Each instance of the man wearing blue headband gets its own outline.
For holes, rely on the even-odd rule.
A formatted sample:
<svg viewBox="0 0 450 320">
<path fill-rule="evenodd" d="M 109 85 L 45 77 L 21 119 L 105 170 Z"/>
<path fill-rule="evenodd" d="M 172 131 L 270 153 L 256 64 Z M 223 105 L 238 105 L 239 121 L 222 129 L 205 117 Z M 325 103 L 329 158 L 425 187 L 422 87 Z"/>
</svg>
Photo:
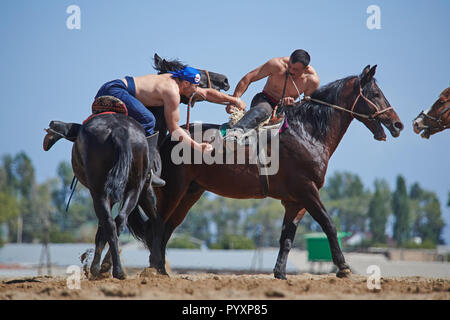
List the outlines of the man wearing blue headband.
<svg viewBox="0 0 450 320">
<path fill-rule="evenodd" d="M 201 76 L 197 69 L 189 67 L 184 68 L 173 72 L 156 75 L 152 74 L 136 77 L 126 77 L 105 83 L 99 90 L 95 98 L 102 96 L 113 96 L 124 102 L 128 111 L 128 115 L 132 117 L 142 125 L 146 133 L 149 149 L 149 155 L 153 168 L 160 168 L 157 146 L 159 132 L 155 132 L 154 128 L 157 121 L 165 121 L 168 129 L 171 134 L 199 151 L 212 151 L 212 146 L 207 143 L 196 143 L 178 124 L 180 117 L 179 107 L 181 96 L 191 97 L 196 92 L 203 96 L 206 100 L 215 103 L 229 103 L 245 110 L 246 105 L 242 100 L 213 89 L 198 88 Z M 62 136 L 49 132 L 44 139 L 44 150 L 47 151 Z M 80 124 L 72 124 L 69 134 L 65 134 L 66 138 L 71 137 L 77 137 Z M 152 185 L 159 187 L 166 184 L 157 174 L 152 176 Z M 163 112 L 158 112 L 160 118 L 156 119 L 154 114 L 147 107 L 163 106 Z"/>
</svg>

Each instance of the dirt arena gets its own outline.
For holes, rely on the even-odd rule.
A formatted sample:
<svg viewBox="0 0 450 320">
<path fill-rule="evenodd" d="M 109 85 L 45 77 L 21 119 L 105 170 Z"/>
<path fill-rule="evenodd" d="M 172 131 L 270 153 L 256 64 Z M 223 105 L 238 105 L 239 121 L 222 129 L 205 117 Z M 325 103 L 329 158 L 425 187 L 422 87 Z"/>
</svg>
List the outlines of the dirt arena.
<svg viewBox="0 0 450 320">
<path fill-rule="evenodd" d="M 274 279 L 272 275 L 263 274 L 251 275 L 218 275 L 209 273 L 181 274 L 173 274 L 169 277 L 158 275 L 151 268 L 134 272 L 129 274 L 126 280 L 119 280 L 111 278 L 96 280 L 89 280 L 83 275 L 80 282 L 80 289 L 69 289 L 67 283 L 67 277 L 35 277 L 2 279 L 0 283 L 0 300 L 16 300 L 67 299 L 71 300 L 82 299 L 159 299 L 168 300 L 183 299 L 206 300 L 211 299 L 216 300 L 253 299 L 257 300 L 274 299 L 427 299 L 450 300 L 450 279 L 442 279 L 418 277 L 381 278 L 381 290 L 368 290 L 367 285 L 367 277 L 353 275 L 347 279 L 339 279 L 334 274 L 322 275 L 303 274 L 299 275 L 289 275 L 287 281 Z"/>
</svg>

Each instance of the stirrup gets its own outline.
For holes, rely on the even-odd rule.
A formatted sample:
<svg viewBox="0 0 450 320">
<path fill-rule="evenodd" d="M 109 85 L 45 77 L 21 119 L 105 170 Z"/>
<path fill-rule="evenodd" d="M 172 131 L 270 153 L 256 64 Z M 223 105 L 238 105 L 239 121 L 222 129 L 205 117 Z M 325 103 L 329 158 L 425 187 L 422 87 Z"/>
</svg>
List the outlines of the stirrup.
<svg viewBox="0 0 450 320">
<path fill-rule="evenodd" d="M 237 141 L 241 139 L 241 138 L 245 133 L 243 129 L 241 128 L 232 128 L 227 130 L 226 134 L 223 139 L 225 140 L 223 141 Z"/>
<path fill-rule="evenodd" d="M 150 178 L 150 182 L 153 187 L 164 187 L 166 184 L 167 183 L 153 172 L 153 169 L 151 169 Z"/>
</svg>

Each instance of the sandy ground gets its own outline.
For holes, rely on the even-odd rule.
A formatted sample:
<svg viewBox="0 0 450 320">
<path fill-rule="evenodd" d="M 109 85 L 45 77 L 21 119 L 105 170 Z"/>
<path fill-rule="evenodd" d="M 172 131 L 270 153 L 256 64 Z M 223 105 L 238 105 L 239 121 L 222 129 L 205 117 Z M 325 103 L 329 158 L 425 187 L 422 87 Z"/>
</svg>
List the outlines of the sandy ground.
<svg viewBox="0 0 450 320">
<path fill-rule="evenodd" d="M 0 283 L 0 300 L 84 299 L 161 299 L 166 300 L 183 299 L 206 299 L 221 300 L 248 299 L 252 300 L 279 299 L 437 299 L 450 300 L 450 279 L 443 279 L 416 277 L 381 278 L 381 290 L 369 290 L 367 286 L 367 277 L 354 275 L 345 279 L 339 279 L 334 274 L 322 275 L 303 274 L 299 275 L 289 275 L 286 281 L 276 279 L 271 275 L 264 274 L 250 275 L 219 275 L 208 273 L 182 274 L 173 274 L 169 277 L 158 275 L 151 268 L 129 273 L 126 280 L 107 278 L 96 280 L 88 280 L 83 274 L 79 283 L 81 289 L 68 289 L 68 277 L 34 277 L 2 279 Z"/>
</svg>

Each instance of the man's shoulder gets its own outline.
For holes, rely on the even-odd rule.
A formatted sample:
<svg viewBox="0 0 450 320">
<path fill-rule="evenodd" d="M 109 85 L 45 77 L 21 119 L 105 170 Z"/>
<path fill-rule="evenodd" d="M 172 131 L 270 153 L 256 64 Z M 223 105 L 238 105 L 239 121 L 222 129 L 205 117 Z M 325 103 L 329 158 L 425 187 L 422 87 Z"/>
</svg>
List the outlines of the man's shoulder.
<svg viewBox="0 0 450 320">
<path fill-rule="evenodd" d="M 315 69 L 310 65 L 308 65 L 305 71 L 307 72 L 305 72 L 307 76 L 317 76 L 317 73 Z"/>
<path fill-rule="evenodd" d="M 178 105 L 180 100 L 180 97 L 179 88 L 175 81 L 167 81 L 168 79 L 163 82 L 159 83 L 164 100 L 170 99 L 171 100 Z"/>
<path fill-rule="evenodd" d="M 266 64 L 268 67 L 271 73 L 271 74 L 275 75 L 279 73 L 284 73 L 287 69 L 287 65 L 286 58 L 289 58 L 287 57 L 277 57 L 270 59 Z"/>
<path fill-rule="evenodd" d="M 309 89 L 308 88 L 312 91 L 316 90 L 320 85 L 320 80 L 317 73 L 315 71 L 311 66 L 308 66 L 308 70 L 306 73 L 305 78 L 306 80 L 305 89 Z"/>
</svg>

